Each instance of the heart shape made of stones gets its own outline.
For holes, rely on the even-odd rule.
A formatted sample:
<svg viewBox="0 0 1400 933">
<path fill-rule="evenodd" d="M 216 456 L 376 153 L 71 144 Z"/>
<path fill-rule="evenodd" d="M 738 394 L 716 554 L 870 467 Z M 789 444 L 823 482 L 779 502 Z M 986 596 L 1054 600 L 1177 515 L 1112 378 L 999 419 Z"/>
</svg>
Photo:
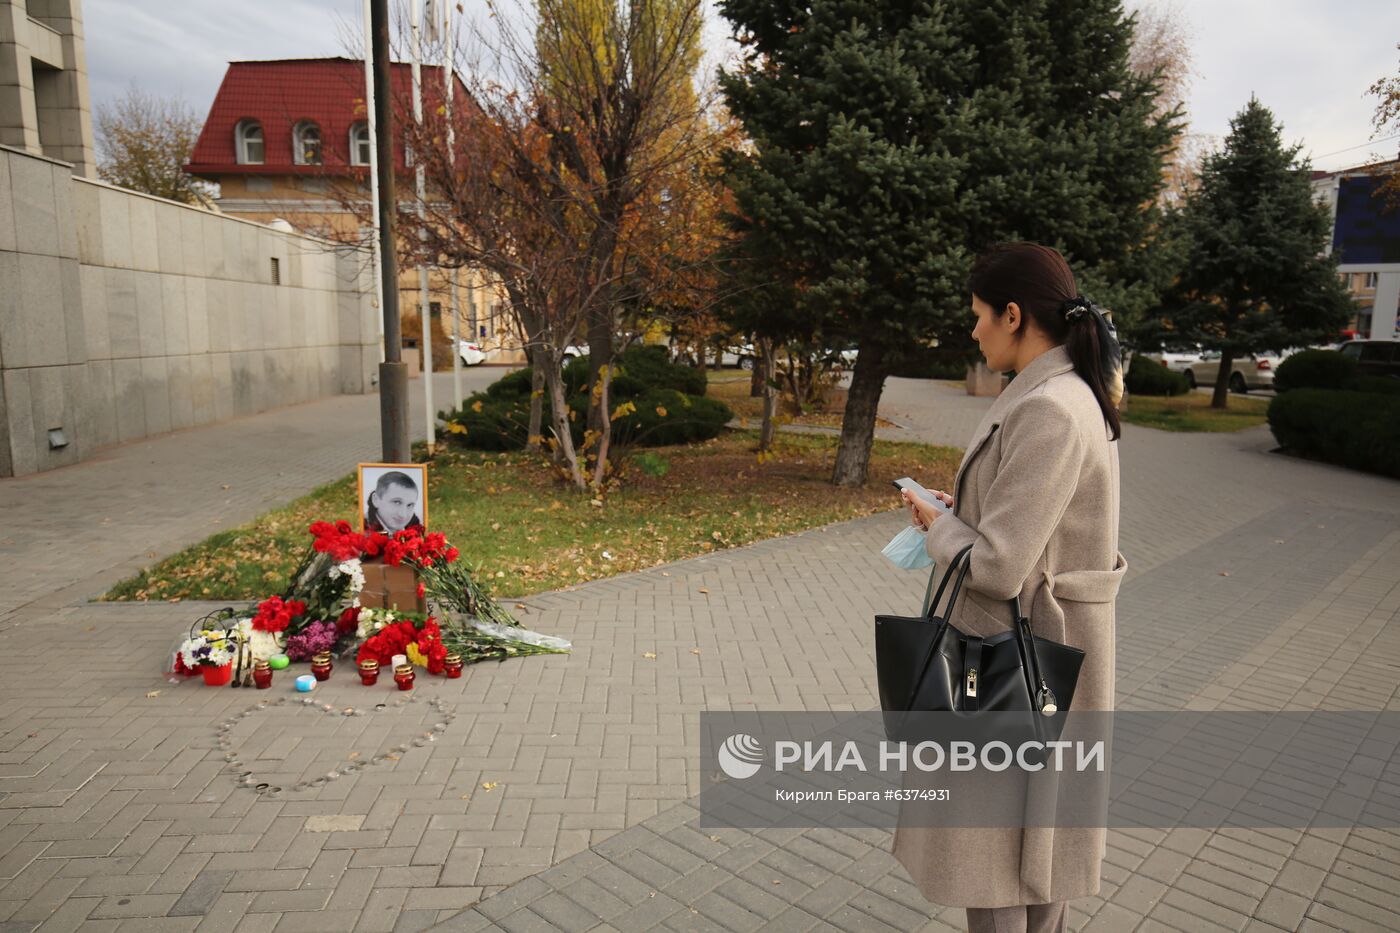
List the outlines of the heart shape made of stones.
<svg viewBox="0 0 1400 933">
<path fill-rule="evenodd" d="M 296 792 L 320 787 L 343 776 L 354 774 L 366 768 L 395 761 L 413 747 L 422 747 L 436 740 L 456 717 L 455 708 L 438 697 L 424 701 L 428 713 L 436 713 L 436 721 L 426 729 L 419 727 L 412 738 L 399 737 L 398 742 L 364 760 L 355 755 L 313 778 L 297 780 L 284 790 L 282 784 L 259 780 L 235 746 L 240 744 L 234 732 L 240 724 L 264 711 L 285 707 L 292 710 L 306 710 L 325 716 L 340 718 L 366 717 L 393 710 L 402 710 L 410 704 L 419 702 L 418 694 L 412 693 L 369 708 L 339 707 L 310 698 L 276 697 L 265 699 L 220 721 L 215 728 L 216 746 L 222 752 L 226 770 L 234 775 L 237 785 L 273 799 L 287 791 Z M 299 736 L 281 734 L 275 737 L 290 741 L 295 749 Z M 243 746 L 257 733 L 241 738 Z"/>
</svg>

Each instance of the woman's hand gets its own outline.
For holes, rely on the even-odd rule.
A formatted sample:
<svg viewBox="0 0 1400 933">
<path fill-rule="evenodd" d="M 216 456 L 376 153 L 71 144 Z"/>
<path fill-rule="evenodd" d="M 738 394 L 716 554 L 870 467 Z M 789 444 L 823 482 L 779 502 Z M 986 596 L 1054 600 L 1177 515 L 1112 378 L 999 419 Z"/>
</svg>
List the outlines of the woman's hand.
<svg viewBox="0 0 1400 933">
<path fill-rule="evenodd" d="M 926 532 L 942 512 L 934 506 L 908 490 L 901 490 L 901 495 L 911 512 L 912 524 Z M 954 497 L 947 493 L 936 490 L 930 490 L 952 509 L 954 502 Z"/>
</svg>

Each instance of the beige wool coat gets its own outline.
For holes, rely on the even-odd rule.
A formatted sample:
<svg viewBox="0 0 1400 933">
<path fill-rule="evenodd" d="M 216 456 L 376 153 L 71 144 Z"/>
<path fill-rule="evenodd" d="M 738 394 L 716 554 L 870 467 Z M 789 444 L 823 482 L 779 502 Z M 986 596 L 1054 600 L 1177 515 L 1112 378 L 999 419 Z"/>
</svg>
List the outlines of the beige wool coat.
<svg viewBox="0 0 1400 933">
<path fill-rule="evenodd" d="M 1070 710 L 1109 710 L 1114 702 L 1115 599 L 1127 567 L 1118 547 L 1120 492 L 1118 450 L 1091 389 L 1074 370 L 1066 348 L 1058 345 L 1035 358 L 1013 379 L 987 412 L 965 453 L 954 484 L 954 511 L 936 518 L 926 538 L 927 551 L 943 569 L 964 546 L 971 544 L 969 575 L 949 621 L 963 632 L 986 637 L 1010 628 L 1009 599 L 1018 594 L 1034 634 L 1079 648 L 1086 653 Z M 954 907 L 998 907 L 1066 900 L 1096 894 L 1107 834 L 1103 828 L 956 828 L 899 826 L 893 852 L 929 901 Z"/>
</svg>

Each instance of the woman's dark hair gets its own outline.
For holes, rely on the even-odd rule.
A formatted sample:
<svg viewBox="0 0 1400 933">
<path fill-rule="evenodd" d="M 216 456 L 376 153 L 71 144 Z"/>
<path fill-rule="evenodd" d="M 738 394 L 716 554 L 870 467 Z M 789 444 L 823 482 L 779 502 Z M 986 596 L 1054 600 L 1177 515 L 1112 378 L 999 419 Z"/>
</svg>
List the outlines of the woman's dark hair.
<svg viewBox="0 0 1400 933">
<path fill-rule="evenodd" d="M 1114 441 L 1121 436 L 1120 418 L 1117 406 L 1123 391 L 1121 357 L 1114 329 L 1101 311 L 1079 295 L 1074 277 L 1062 255 L 1056 249 L 1028 242 L 1012 242 L 993 247 L 976 259 L 967 282 L 970 292 L 991 306 L 997 317 L 1003 316 L 1009 303 L 1015 302 L 1052 342 L 1065 346 L 1077 374 L 1086 382 L 1095 395 Z"/>
</svg>

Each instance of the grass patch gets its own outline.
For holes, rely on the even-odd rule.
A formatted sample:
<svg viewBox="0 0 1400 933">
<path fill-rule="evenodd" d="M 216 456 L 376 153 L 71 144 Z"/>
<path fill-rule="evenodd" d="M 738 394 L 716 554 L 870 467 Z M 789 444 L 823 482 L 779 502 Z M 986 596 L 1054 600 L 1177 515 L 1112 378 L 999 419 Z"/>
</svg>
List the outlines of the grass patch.
<svg viewBox="0 0 1400 933">
<path fill-rule="evenodd" d="M 741 427 L 759 427 L 762 419 L 762 398 L 750 397 L 751 372 L 740 370 L 707 373 L 707 396 L 722 401 L 732 409 Z M 776 423 L 841 428 L 844 414 L 840 411 L 822 412 L 809 412 L 796 416 L 789 414 L 780 402 Z M 879 427 L 897 427 L 893 423 L 877 416 L 876 422 Z"/>
<path fill-rule="evenodd" d="M 1230 432 L 1265 424 L 1270 399 L 1245 397 L 1232 394 L 1224 411 L 1210 408 L 1211 395 L 1193 391 L 1181 396 L 1163 397 L 1132 395 L 1122 418 L 1130 423 L 1162 430 L 1182 432 Z"/>
<path fill-rule="evenodd" d="M 498 595 L 523 596 L 896 508 L 900 503 L 888 480 L 908 474 L 934 489 L 950 486 L 962 452 L 954 448 L 876 441 L 871 456 L 871 481 L 862 489 L 835 488 L 828 483 L 838 440 L 824 435 L 779 434 L 773 459 L 757 463 L 755 431 L 730 431 L 713 440 L 687 447 L 646 451 L 651 458 L 628 467 L 623 485 L 599 506 L 559 483 L 541 461 L 521 453 L 449 452 L 436 456 L 429 470 L 431 528 L 446 533 Z M 215 535 L 114 586 L 106 600 L 240 600 L 261 598 L 280 590 L 309 543 L 306 527 L 314 520 L 354 519 L 356 482 L 350 474 L 242 527 Z"/>
</svg>

